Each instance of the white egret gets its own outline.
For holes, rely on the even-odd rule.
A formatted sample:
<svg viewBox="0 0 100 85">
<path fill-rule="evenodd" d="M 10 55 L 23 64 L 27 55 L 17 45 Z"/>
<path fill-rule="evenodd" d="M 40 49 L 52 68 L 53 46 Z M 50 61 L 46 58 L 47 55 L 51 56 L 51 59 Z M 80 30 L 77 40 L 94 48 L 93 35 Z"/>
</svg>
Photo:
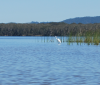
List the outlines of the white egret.
<svg viewBox="0 0 100 85">
<path fill-rule="evenodd" d="M 58 42 L 61 43 L 61 40 L 58 38 L 56 37 L 58 36 L 55 36 Z"/>
</svg>

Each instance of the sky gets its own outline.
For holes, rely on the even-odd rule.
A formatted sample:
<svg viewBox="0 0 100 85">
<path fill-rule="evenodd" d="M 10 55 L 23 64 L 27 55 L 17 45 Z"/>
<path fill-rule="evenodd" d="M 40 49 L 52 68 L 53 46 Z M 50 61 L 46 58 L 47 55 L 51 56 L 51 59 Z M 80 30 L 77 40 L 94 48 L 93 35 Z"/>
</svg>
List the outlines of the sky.
<svg viewBox="0 0 100 85">
<path fill-rule="evenodd" d="M 12 22 L 21 23 L 28 23 L 33 21 L 42 22 L 58 22 L 68 19 L 78 17 L 82 17 L 89 16 L 93 17 L 96 16 L 100 16 L 100 0 L 0 0 L 0 23 L 8 23 Z"/>
</svg>

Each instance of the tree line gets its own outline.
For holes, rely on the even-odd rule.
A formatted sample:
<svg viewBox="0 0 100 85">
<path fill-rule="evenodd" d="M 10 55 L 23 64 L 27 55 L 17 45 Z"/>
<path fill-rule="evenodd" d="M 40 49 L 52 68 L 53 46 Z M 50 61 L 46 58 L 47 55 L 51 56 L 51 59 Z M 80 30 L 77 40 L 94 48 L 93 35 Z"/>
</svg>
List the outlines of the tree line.
<svg viewBox="0 0 100 85">
<path fill-rule="evenodd" d="M 88 24 L 84 24 L 80 23 L 76 24 L 76 23 L 69 24 L 61 22 L 57 23 L 58 22 L 52 22 L 50 23 L 45 23 L 47 24 L 41 23 L 35 24 L 27 23 L 21 24 L 23 23 L 16 23 L 18 24 L 14 23 L 6 23 L 8 24 L 2 23 L 0 25 L 0 36 L 71 36 L 69 35 L 73 36 L 83 35 L 82 36 L 89 34 L 93 35 L 95 34 L 99 34 L 100 30 L 100 23 Z"/>
</svg>

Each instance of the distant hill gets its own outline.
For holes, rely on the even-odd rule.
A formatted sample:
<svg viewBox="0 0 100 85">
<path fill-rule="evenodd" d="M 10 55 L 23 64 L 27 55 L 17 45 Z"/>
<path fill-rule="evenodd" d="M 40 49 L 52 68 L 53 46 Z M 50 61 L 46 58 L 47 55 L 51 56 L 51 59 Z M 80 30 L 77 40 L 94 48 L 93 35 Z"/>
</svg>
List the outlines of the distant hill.
<svg viewBox="0 0 100 85">
<path fill-rule="evenodd" d="M 95 23 L 100 23 L 100 16 L 95 16 L 97 17 L 80 17 L 68 19 L 62 21 L 62 22 L 70 24 L 73 23 L 78 23 L 76 24 L 80 23 L 84 24 Z"/>
<path fill-rule="evenodd" d="M 100 23 L 100 16 L 97 16 L 93 17 L 80 17 L 72 18 L 61 21 L 62 22 L 70 24 L 73 23 L 79 24 L 78 23 L 86 24 L 93 23 L 91 24 L 96 23 Z M 31 23 L 39 24 L 38 23 L 40 22 L 36 22 L 32 21 Z M 44 24 L 48 23 L 52 23 L 50 22 L 41 22 L 39 23 L 44 23 Z"/>
<path fill-rule="evenodd" d="M 36 22 L 32 21 L 31 23 L 39 24 L 38 23 L 40 22 Z"/>
</svg>

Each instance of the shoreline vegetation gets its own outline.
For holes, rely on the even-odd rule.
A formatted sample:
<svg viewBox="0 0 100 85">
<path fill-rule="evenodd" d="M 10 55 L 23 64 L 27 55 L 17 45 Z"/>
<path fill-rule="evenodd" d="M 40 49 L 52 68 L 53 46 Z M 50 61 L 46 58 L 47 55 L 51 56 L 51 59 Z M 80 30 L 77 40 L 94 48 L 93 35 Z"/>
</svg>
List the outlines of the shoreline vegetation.
<svg viewBox="0 0 100 85">
<path fill-rule="evenodd" d="M 100 37 L 98 36 L 92 36 L 94 37 L 88 36 L 83 36 L 85 37 L 81 36 L 58 36 L 61 41 L 61 43 L 65 43 L 65 42 L 70 45 L 71 43 L 75 43 L 79 44 L 86 43 L 89 45 L 99 45 L 100 41 Z M 42 37 L 41 42 L 54 42 L 54 40 L 55 36 L 51 36 L 53 37 L 54 37 L 54 38 L 43 36 L 43 39 Z M 38 40 L 38 42 L 39 42 L 39 41 Z"/>
<path fill-rule="evenodd" d="M 88 45 L 92 44 L 90 45 L 99 45 L 100 41 L 100 36 L 86 36 L 82 37 L 78 36 L 79 37 L 69 37 L 68 41 L 67 42 L 71 43 L 72 42 L 76 42 L 77 44 L 80 43 L 80 44 L 83 43 L 87 43 Z"/>
<path fill-rule="evenodd" d="M 61 42 L 65 42 L 65 41 L 70 43 L 72 42 L 83 43 L 83 42 L 85 43 L 99 45 L 100 41 L 100 23 L 88 24 L 83 24 L 81 23 L 77 24 L 75 23 L 69 24 L 62 22 L 53 22 L 49 23 L 45 23 L 47 24 L 43 23 L 35 24 L 23 23 L 25 24 L 17 23 L 18 24 L 14 23 L 10 23 L 4 24 L 6 23 L 0 23 L 0 36 L 62 36 L 61 40 L 63 41 Z M 67 36 L 69 38 L 66 40 L 64 40 L 63 36 Z"/>
</svg>

